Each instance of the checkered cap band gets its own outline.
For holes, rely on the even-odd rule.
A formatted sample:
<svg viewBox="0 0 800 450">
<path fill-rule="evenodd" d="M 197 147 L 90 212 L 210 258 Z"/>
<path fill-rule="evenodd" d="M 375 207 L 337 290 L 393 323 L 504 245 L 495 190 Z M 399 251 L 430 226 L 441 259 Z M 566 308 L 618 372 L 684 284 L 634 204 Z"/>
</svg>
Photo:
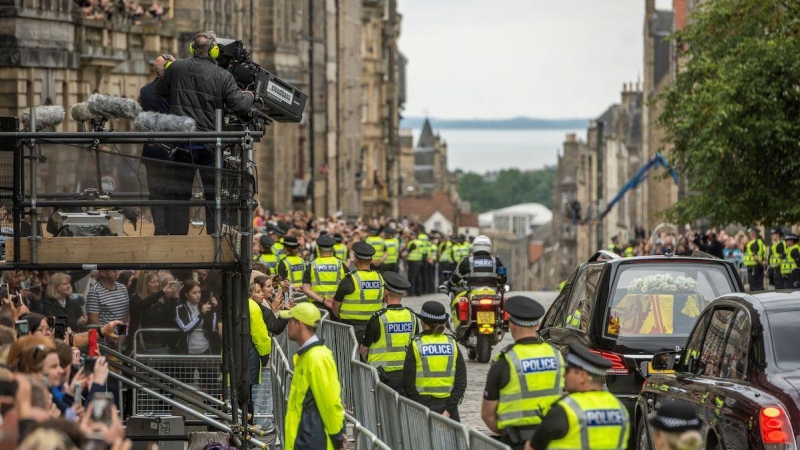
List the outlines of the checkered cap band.
<svg viewBox="0 0 800 450">
<path fill-rule="evenodd" d="M 582 369 L 593 375 L 602 376 L 608 375 L 606 369 L 599 368 L 592 365 L 588 362 L 574 354 L 571 353 L 567 355 L 567 364 L 573 365 Z"/>
<path fill-rule="evenodd" d="M 395 288 L 387 284 L 385 284 L 385 289 L 394 293 L 401 294 L 401 295 L 406 293 L 406 290 L 400 289 Z"/>
<path fill-rule="evenodd" d="M 355 257 L 358 259 L 365 260 L 370 260 L 374 258 L 371 256 L 365 256 L 354 252 Z"/>
<path fill-rule="evenodd" d="M 423 310 L 416 314 L 419 318 L 437 321 L 443 321 L 447 319 L 447 313 L 438 316 L 430 314 Z"/>
<path fill-rule="evenodd" d="M 534 327 L 538 325 L 540 323 L 541 319 L 531 320 L 524 320 L 509 314 L 509 320 L 515 324 L 522 327 Z"/>
<path fill-rule="evenodd" d="M 700 427 L 700 420 L 696 418 L 690 420 L 670 417 L 657 416 L 652 419 L 657 422 L 666 430 L 675 429 L 679 429 L 696 428 Z"/>
</svg>

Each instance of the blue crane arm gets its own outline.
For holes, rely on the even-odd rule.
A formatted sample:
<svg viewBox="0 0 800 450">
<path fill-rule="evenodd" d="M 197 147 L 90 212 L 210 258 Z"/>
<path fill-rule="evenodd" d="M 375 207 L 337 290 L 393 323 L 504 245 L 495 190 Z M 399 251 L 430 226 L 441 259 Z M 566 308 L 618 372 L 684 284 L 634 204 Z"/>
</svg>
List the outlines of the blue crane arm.
<svg viewBox="0 0 800 450">
<path fill-rule="evenodd" d="M 636 172 L 636 173 L 609 202 L 605 210 L 598 216 L 598 220 L 602 220 L 621 199 L 628 191 L 634 189 L 647 179 L 650 170 L 654 167 L 658 166 L 668 170 L 676 185 L 679 181 L 677 173 L 668 163 L 665 157 L 658 151 L 653 158 L 652 158 Z"/>
</svg>

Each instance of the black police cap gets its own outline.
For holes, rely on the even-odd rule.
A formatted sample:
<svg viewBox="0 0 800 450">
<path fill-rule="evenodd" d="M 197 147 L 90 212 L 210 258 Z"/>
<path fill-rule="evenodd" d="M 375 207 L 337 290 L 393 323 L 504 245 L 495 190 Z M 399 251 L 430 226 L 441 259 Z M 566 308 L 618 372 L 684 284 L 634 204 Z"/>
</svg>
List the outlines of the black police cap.
<svg viewBox="0 0 800 450">
<path fill-rule="evenodd" d="M 282 237 L 283 236 L 285 235 L 285 232 L 279 227 L 271 224 L 267 226 L 267 232 L 272 233 Z"/>
<path fill-rule="evenodd" d="M 782 235 L 784 234 L 782 229 L 780 228 L 772 228 L 771 230 L 771 234 L 777 234 Z"/>
<path fill-rule="evenodd" d="M 787 240 L 792 240 L 796 241 L 798 240 L 798 236 L 796 234 L 792 233 L 789 233 L 785 235 L 784 239 Z"/>
<path fill-rule="evenodd" d="M 568 343 L 569 353 L 567 356 L 567 363 L 570 365 L 586 371 L 591 375 L 604 376 L 607 374 L 607 370 L 612 367 L 612 363 L 600 355 L 591 351 L 584 345 L 574 342 Z"/>
<path fill-rule="evenodd" d="M 513 296 L 505 300 L 505 308 L 509 315 L 509 320 L 519 326 L 528 327 L 533 327 L 539 324 L 540 318 L 545 314 L 545 310 L 538 302 L 531 298 L 523 296 Z"/>
<path fill-rule="evenodd" d="M 317 246 L 321 248 L 330 248 L 334 246 L 336 242 L 334 238 L 329 235 L 325 234 L 325 235 L 320 236 L 316 241 Z"/>
<path fill-rule="evenodd" d="M 374 234 L 378 234 L 380 232 L 380 228 L 373 226 L 369 226 L 368 229 L 369 232 Z"/>
<path fill-rule="evenodd" d="M 270 237 L 266 235 L 262 235 L 259 240 L 260 245 L 266 247 L 270 247 L 274 244 L 274 240 L 270 238 Z"/>
<path fill-rule="evenodd" d="M 334 234 L 334 238 L 337 244 L 343 242 L 343 237 L 340 233 L 336 233 Z"/>
<path fill-rule="evenodd" d="M 358 259 L 368 260 L 372 258 L 375 253 L 375 249 L 370 245 L 362 241 L 354 243 L 352 248 L 355 255 Z"/>
<path fill-rule="evenodd" d="M 284 246 L 290 248 L 295 248 L 299 247 L 299 244 L 296 237 L 294 236 L 288 236 L 284 238 L 283 243 Z"/>
<path fill-rule="evenodd" d="M 391 271 L 387 271 L 382 273 L 385 283 L 386 289 L 392 292 L 399 294 L 405 294 L 407 290 L 411 287 L 411 283 L 407 279 L 401 275 L 395 272 Z"/>
<path fill-rule="evenodd" d="M 416 315 L 424 322 L 437 324 L 446 322 L 448 316 L 444 306 L 440 303 L 436 301 L 428 301 L 423 304 L 421 311 Z"/>
<path fill-rule="evenodd" d="M 691 430 L 700 430 L 702 424 L 696 413 L 694 408 L 689 403 L 682 401 L 669 401 L 662 404 L 662 406 L 657 410 L 656 415 L 648 421 L 653 428 L 671 433 L 681 433 Z"/>
</svg>

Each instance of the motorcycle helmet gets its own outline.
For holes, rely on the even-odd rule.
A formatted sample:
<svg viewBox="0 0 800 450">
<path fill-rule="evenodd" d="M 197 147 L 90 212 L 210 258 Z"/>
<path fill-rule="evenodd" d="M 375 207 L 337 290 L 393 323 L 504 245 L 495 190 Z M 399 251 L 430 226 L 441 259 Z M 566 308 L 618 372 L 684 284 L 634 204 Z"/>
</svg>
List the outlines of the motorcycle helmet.
<svg viewBox="0 0 800 450">
<path fill-rule="evenodd" d="M 483 251 L 484 252 L 491 253 L 492 249 L 492 243 L 490 239 L 483 235 L 479 235 L 481 236 L 476 237 L 472 245 L 472 249 L 475 253 Z"/>
</svg>

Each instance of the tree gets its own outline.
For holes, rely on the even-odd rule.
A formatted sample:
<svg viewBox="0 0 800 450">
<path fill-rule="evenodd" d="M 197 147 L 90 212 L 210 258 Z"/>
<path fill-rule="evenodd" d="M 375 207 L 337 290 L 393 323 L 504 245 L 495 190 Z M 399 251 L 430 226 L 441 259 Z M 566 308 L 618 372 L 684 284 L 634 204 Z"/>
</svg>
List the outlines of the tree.
<svg viewBox="0 0 800 450">
<path fill-rule="evenodd" d="M 795 0 L 715 0 L 704 3 L 690 18 L 688 27 L 674 35 L 679 49 L 679 60 L 684 62 L 673 85 L 661 95 L 665 110 L 657 121 L 674 147 L 669 151 L 669 160 L 687 182 L 690 193 L 666 212 L 670 218 L 684 222 L 707 219 L 712 223 L 755 223 L 776 224 L 800 222 L 800 207 L 795 196 L 800 186 L 800 47 L 800 3 Z"/>
<path fill-rule="evenodd" d="M 543 170 L 531 171 L 521 171 L 517 169 L 511 169 L 501 170 L 493 181 L 488 181 L 482 176 L 471 172 L 459 175 L 457 182 L 457 187 L 460 198 L 471 203 L 472 210 L 476 212 L 482 212 L 522 203 L 536 202 L 551 208 L 552 198 L 552 189 L 555 178 L 555 173 L 553 169 L 548 168 Z"/>
</svg>

